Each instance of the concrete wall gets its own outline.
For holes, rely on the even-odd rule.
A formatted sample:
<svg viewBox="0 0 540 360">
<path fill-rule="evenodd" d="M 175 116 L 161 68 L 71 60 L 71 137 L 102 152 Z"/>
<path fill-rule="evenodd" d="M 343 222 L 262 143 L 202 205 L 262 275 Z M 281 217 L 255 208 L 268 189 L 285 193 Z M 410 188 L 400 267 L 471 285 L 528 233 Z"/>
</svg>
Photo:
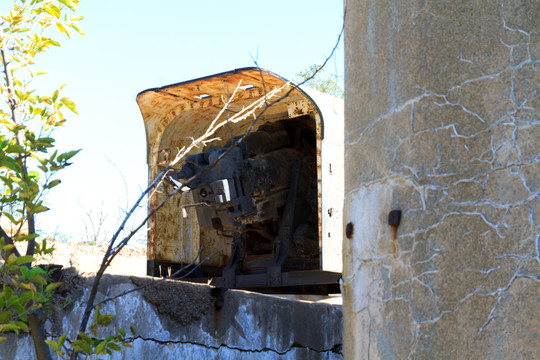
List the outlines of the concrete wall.
<svg viewBox="0 0 540 360">
<path fill-rule="evenodd" d="M 326 360 L 341 359 L 342 319 L 341 306 L 322 303 L 311 303 L 240 291 L 224 292 L 220 310 L 215 307 L 217 297 L 211 296 L 211 286 L 169 281 L 146 287 L 144 291 L 137 291 L 102 306 L 102 313 L 116 314 L 114 321 L 102 335 L 111 335 L 119 326 L 129 334 L 130 324 L 135 329 L 136 337 L 132 343 L 133 348 L 125 348 L 122 353 L 115 353 L 114 359 L 274 359 L 317 359 Z M 10 335 L 8 341 L 0 343 L 0 360 L 25 360 L 35 358 L 31 337 Z M 97 302 L 153 280 L 146 278 L 109 277 L 104 277 L 103 290 L 98 296 Z M 55 316 L 55 327 L 61 333 L 69 333 L 73 339 L 83 310 L 79 303 L 75 303 L 65 311 Z M 89 281 L 76 280 L 74 286 L 83 289 L 76 296 L 88 293 Z M 49 332 L 53 328 L 49 322 Z"/>
<path fill-rule="evenodd" d="M 540 353 L 540 247 L 539 243 L 540 209 L 540 2 L 527 0 L 473 1 L 346 0 L 345 193 L 344 223 L 347 227 L 344 243 L 344 354 L 346 358 L 425 359 L 536 358 Z M 395 209 L 402 209 L 402 219 L 396 233 L 388 223 L 388 213 Z"/>
</svg>

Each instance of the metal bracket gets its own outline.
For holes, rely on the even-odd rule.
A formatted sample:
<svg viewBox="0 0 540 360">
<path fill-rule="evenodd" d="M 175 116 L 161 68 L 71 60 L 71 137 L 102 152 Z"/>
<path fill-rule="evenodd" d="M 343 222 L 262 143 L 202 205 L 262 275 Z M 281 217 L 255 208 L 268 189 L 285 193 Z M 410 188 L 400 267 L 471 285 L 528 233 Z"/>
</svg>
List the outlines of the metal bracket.
<svg viewBox="0 0 540 360">
<path fill-rule="evenodd" d="M 235 232 L 233 238 L 231 256 L 230 260 L 224 268 L 222 273 L 223 281 L 223 286 L 227 288 L 234 288 L 236 285 L 236 270 L 240 262 L 243 261 L 244 257 L 245 235 L 244 227 L 243 225 L 240 232 Z"/>
<path fill-rule="evenodd" d="M 294 224 L 294 216 L 296 204 L 300 168 L 301 162 L 298 160 L 291 165 L 291 174 L 289 191 L 288 191 L 286 203 L 278 235 L 276 239 L 276 253 L 273 264 L 267 268 L 267 279 L 268 285 L 281 285 L 283 282 L 282 275 L 282 267 L 290 252 L 290 245 L 292 241 L 292 231 Z"/>
</svg>

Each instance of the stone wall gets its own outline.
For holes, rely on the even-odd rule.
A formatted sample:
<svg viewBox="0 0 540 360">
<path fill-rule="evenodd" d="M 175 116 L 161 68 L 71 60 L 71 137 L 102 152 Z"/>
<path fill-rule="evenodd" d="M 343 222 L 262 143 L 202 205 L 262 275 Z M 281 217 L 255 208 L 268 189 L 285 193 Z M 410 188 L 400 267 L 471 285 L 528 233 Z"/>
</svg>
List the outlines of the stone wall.
<svg viewBox="0 0 540 360">
<path fill-rule="evenodd" d="M 129 336 L 131 325 L 136 334 L 132 342 L 133 348 L 125 348 L 122 353 L 114 353 L 113 359 L 161 360 L 166 359 L 278 359 L 335 360 L 342 359 L 342 315 L 341 306 L 324 303 L 313 303 L 242 291 L 231 290 L 213 294 L 210 286 L 172 281 L 163 281 L 156 285 L 151 285 L 101 306 L 102 312 L 116 315 L 112 324 L 102 332 L 103 337 L 114 334 L 117 327 L 123 328 Z M 0 360 L 26 360 L 35 358 L 31 337 L 8 334 L 8 341 L 0 342 Z M 138 286 L 143 286 L 154 280 L 147 278 L 131 278 L 116 276 L 105 276 L 96 303 Z M 76 335 L 83 309 L 76 301 L 64 311 L 54 316 L 54 325 L 47 323 L 48 332 L 68 333 L 73 339 Z M 75 280 L 75 287 L 83 290 L 70 293 L 85 298 L 90 282 Z"/>
<path fill-rule="evenodd" d="M 345 193 L 344 221 L 347 235 L 344 239 L 344 353 L 346 358 L 426 359 L 535 358 L 540 352 L 540 247 L 539 243 L 540 211 L 540 2 L 527 0 L 501 1 L 472 1 L 346 0 Z M 396 228 L 387 224 L 390 210 L 402 210 L 401 224 Z"/>
</svg>

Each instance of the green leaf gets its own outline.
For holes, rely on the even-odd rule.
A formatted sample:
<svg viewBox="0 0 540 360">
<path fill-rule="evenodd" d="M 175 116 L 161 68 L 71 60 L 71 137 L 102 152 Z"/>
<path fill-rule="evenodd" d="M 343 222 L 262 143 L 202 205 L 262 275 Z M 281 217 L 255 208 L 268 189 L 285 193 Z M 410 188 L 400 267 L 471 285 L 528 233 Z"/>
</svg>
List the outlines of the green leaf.
<svg viewBox="0 0 540 360">
<path fill-rule="evenodd" d="M 26 256 L 21 256 L 16 259 L 15 263 L 16 265 L 20 265 L 28 263 L 32 263 L 34 261 L 34 257 L 31 255 L 24 255 Z"/>
<path fill-rule="evenodd" d="M 7 323 L 5 324 L 0 324 L 0 332 L 14 331 L 18 336 L 20 328 L 15 324 L 13 323 Z"/>
<path fill-rule="evenodd" d="M 58 19 L 59 18 L 60 18 L 61 13 L 59 8 L 52 4 L 47 5 L 44 8 L 45 11 L 49 14 L 53 16 Z"/>
<path fill-rule="evenodd" d="M 15 247 L 14 245 L 10 244 L 2 246 L 2 248 L 4 252 L 8 252 L 12 251 Z"/>
<path fill-rule="evenodd" d="M 16 259 L 17 261 L 17 256 L 14 254 L 10 254 L 6 260 L 5 259 L 6 265 L 11 265 L 15 264 Z"/>
<path fill-rule="evenodd" d="M 20 301 L 22 303 L 33 300 L 34 298 L 34 294 L 30 291 L 25 291 L 20 294 L 18 298 Z"/>
<path fill-rule="evenodd" d="M 16 303 L 11 305 L 12 309 L 15 310 L 20 318 L 25 321 L 27 320 L 27 318 L 26 309 L 21 305 Z"/>
<path fill-rule="evenodd" d="M 33 293 L 36 293 L 37 291 L 37 289 L 33 283 L 29 282 L 24 282 L 20 284 L 21 287 L 30 291 Z"/>
<path fill-rule="evenodd" d="M 8 311 L 1 312 L 0 315 L 0 323 L 4 323 L 10 318 L 14 315 L 13 314 L 11 311 L 7 310 Z"/>
<path fill-rule="evenodd" d="M 60 345 L 56 342 L 52 340 L 45 340 L 46 343 L 57 352 L 61 351 L 61 345 Z"/>
<path fill-rule="evenodd" d="M 27 278 L 29 270 L 27 267 L 23 266 L 19 268 L 24 278 Z M 20 284 L 19 284 L 16 286 L 20 286 Z M 19 265 L 14 265 L 17 266 L 21 266 Z"/>
<path fill-rule="evenodd" d="M 50 189 L 60 184 L 61 182 L 62 181 L 57 179 L 55 180 L 54 180 L 50 182 L 43 187 L 46 189 Z"/>
<path fill-rule="evenodd" d="M 114 315 L 108 314 L 104 314 L 100 316 L 99 317 L 97 321 L 100 326 L 105 326 L 109 325 L 112 320 L 114 319 Z"/>
<path fill-rule="evenodd" d="M 33 151 L 31 153 L 31 157 L 37 160 L 44 166 L 47 164 L 47 160 L 41 156 L 37 152 Z"/>
<path fill-rule="evenodd" d="M 21 173 L 21 169 L 19 165 L 16 161 L 9 157 L 2 157 L 4 158 L 0 158 L 0 167 L 5 167 L 14 171 L 17 173 Z"/>
<path fill-rule="evenodd" d="M 2 212 L 3 215 L 7 217 L 10 221 L 12 223 L 15 225 L 19 224 L 21 221 L 22 220 L 18 220 L 13 217 L 10 213 L 6 212 Z"/>
<path fill-rule="evenodd" d="M 28 325 L 25 323 L 21 321 L 16 321 L 15 324 L 22 330 L 28 330 Z"/>
<path fill-rule="evenodd" d="M 46 286 L 45 290 L 46 294 L 47 292 L 51 292 L 53 291 L 60 286 L 61 286 L 62 283 L 58 282 L 59 283 L 52 283 Z"/>
<path fill-rule="evenodd" d="M 39 237 L 40 235 L 35 233 L 34 234 L 30 234 L 26 235 L 21 238 L 20 239 L 20 240 L 27 241 L 35 239 Z"/>
<path fill-rule="evenodd" d="M 75 103 L 68 98 L 66 97 L 62 97 L 60 100 L 60 102 L 70 110 L 76 114 L 79 115 L 78 111 L 77 111 Z"/>
<path fill-rule="evenodd" d="M 77 22 L 74 22 L 70 24 L 71 29 L 72 28 L 78 33 L 83 36 L 85 36 L 85 34 L 82 30 Z"/>
<path fill-rule="evenodd" d="M 67 35 L 69 37 L 67 38 L 71 38 L 69 31 L 65 28 L 63 24 L 59 22 L 56 23 L 56 24 L 59 31 Z M 53 100 L 55 100 L 54 98 Z"/>
<path fill-rule="evenodd" d="M 5 285 L 3 287 L 4 300 L 9 300 L 12 294 L 12 290 L 9 286 Z"/>
<path fill-rule="evenodd" d="M 75 150 L 64 153 L 59 155 L 58 158 L 59 161 L 66 161 L 70 159 L 77 154 L 77 153 L 81 151 L 81 149 L 77 150 Z"/>
<path fill-rule="evenodd" d="M 67 335 L 65 334 L 61 336 L 60 335 L 58 342 L 59 345 L 62 346 L 63 346 L 64 343 L 66 339 Z"/>
<path fill-rule="evenodd" d="M 37 141 L 40 142 L 48 144 L 50 144 L 50 145 L 55 142 L 55 139 L 51 137 L 40 137 L 42 138 L 38 138 Z"/>
<path fill-rule="evenodd" d="M 58 1 L 66 6 L 73 11 L 76 11 L 76 6 L 74 2 L 75 1 L 69 0 L 58 0 Z"/>
<path fill-rule="evenodd" d="M 38 266 L 33 268 L 29 271 L 28 276 L 35 275 L 39 275 L 46 276 L 47 274 L 47 272 L 42 268 Z"/>
<path fill-rule="evenodd" d="M 23 146 L 15 144 L 11 144 L 6 148 L 6 152 L 11 153 L 21 154 L 26 152 L 25 148 Z"/>
<path fill-rule="evenodd" d="M 42 205 L 38 205 L 40 206 L 36 206 L 33 210 L 34 215 L 35 214 L 47 211 L 49 210 L 49 208 Z"/>
<path fill-rule="evenodd" d="M 45 286 L 47 283 L 45 276 L 37 274 L 33 274 L 33 275 L 28 276 L 28 280 L 29 280 L 35 283 Z"/>
<path fill-rule="evenodd" d="M 107 347 L 115 351 L 121 352 L 121 347 L 116 344 L 112 342 L 111 342 L 107 344 Z"/>
<path fill-rule="evenodd" d="M 95 353 L 98 354 L 106 354 L 106 352 L 104 351 L 106 344 L 107 346 L 107 342 L 106 340 L 102 340 L 95 348 Z"/>
<path fill-rule="evenodd" d="M 85 342 L 89 344 L 93 343 L 92 339 L 85 333 L 83 332 L 79 332 L 79 337 Z"/>
<path fill-rule="evenodd" d="M 79 340 L 75 340 L 77 341 L 74 341 L 74 344 L 78 345 L 79 348 L 84 352 L 89 355 L 93 353 L 93 351 L 91 345 L 84 341 Z"/>
<path fill-rule="evenodd" d="M 33 171 L 28 171 L 28 176 L 35 181 L 38 182 L 40 181 L 40 173 L 36 171 L 32 170 Z"/>
</svg>

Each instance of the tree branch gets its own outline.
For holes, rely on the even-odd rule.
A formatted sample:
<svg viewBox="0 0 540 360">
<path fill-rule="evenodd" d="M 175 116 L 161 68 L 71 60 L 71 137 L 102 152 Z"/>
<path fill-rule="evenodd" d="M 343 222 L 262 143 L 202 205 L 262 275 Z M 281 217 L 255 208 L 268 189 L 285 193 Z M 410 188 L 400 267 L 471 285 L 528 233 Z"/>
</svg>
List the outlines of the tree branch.
<svg viewBox="0 0 540 360">
<path fill-rule="evenodd" d="M 106 269 L 114 258 L 133 236 L 137 232 L 144 226 L 149 218 L 153 215 L 172 197 L 177 194 L 188 185 L 215 165 L 208 167 L 192 177 L 171 193 L 153 209 L 151 209 L 143 221 L 133 230 L 114 248 L 114 245 L 120 234 L 124 229 L 127 222 L 146 195 L 155 196 L 155 190 L 161 183 L 164 177 L 171 169 L 178 162 L 195 147 L 202 143 L 204 144 L 219 128 L 242 121 L 253 115 L 253 119 L 245 134 L 236 139 L 224 153 L 217 159 L 216 164 L 247 136 L 251 133 L 256 123 L 266 111 L 270 107 L 286 98 L 299 86 L 314 78 L 318 72 L 322 70 L 334 53 L 339 45 L 343 31 L 343 26 L 336 42 L 331 52 L 320 67 L 310 76 L 294 87 L 288 82 L 280 88 L 266 93 L 266 86 L 264 96 L 256 101 L 233 116 L 221 122 L 218 122 L 223 113 L 228 110 L 230 102 L 234 99 L 237 91 L 241 85 L 241 81 L 218 114 L 209 126 L 206 132 L 188 146 L 181 149 L 175 158 L 152 182 L 142 193 L 125 217 L 117 231 L 112 238 L 99 270 L 96 275 L 86 306 L 80 326 L 79 331 L 84 332 L 93 309 L 99 283 Z M 281 93 L 285 88 L 289 88 L 285 94 L 270 102 L 268 101 Z M 264 76 L 262 80 L 264 85 Z M 261 110 L 255 114 L 258 109 Z"/>
<path fill-rule="evenodd" d="M 12 250 L 8 251 L 4 251 L 3 248 L 0 248 L 0 253 L 1 257 L 6 261 L 10 254 L 15 254 L 15 256 L 20 257 L 20 254 L 16 247 L 14 247 Z M 4 244 L 12 245 L 15 246 L 13 240 L 9 237 L 5 231 L 0 226 L 0 238 L 4 238 Z"/>
</svg>

